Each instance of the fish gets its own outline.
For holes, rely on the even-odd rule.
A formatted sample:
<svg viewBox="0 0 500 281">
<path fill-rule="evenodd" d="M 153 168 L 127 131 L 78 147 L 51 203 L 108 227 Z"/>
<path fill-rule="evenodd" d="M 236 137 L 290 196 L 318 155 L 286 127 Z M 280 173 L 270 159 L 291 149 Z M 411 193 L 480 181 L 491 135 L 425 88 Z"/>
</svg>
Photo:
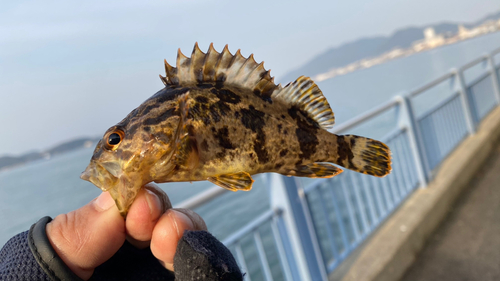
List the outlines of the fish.
<svg viewBox="0 0 500 281">
<path fill-rule="evenodd" d="M 185 56 L 179 48 L 175 68 L 165 61 L 166 76 L 159 75 L 164 87 L 133 110 L 121 121 L 107 130 L 96 146 L 89 164 L 81 175 L 82 179 L 89 181 L 104 191 L 109 191 L 121 215 L 125 217 L 140 189 L 147 183 L 209 181 L 216 185 L 232 191 L 251 191 L 254 174 L 274 172 L 287 176 L 318 178 L 331 178 L 344 171 L 339 166 L 358 172 L 384 178 L 391 170 L 391 152 L 387 145 L 377 140 L 354 135 L 337 135 L 329 132 L 336 120 L 327 100 L 319 88 L 310 78 L 303 76 L 285 86 L 276 85 L 270 71 L 264 68 L 263 62 L 257 63 L 252 54 L 247 58 L 243 57 L 239 49 L 233 56 L 226 45 L 220 53 L 215 50 L 212 43 L 206 53 L 202 52 L 196 42 L 190 58 Z"/>
</svg>

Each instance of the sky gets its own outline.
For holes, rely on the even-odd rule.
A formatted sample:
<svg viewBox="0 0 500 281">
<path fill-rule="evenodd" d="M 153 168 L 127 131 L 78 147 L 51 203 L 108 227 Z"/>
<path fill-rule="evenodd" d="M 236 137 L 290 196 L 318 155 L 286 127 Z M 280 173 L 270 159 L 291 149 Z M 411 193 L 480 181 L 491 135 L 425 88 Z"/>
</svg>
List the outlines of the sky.
<svg viewBox="0 0 500 281">
<path fill-rule="evenodd" d="M 16 1 L 0 0 L 0 155 L 17 155 L 30 151 L 47 149 L 62 142 L 84 136 L 101 136 L 105 130 L 121 120 L 138 105 L 163 87 L 157 74 L 164 74 L 163 58 L 175 65 L 176 49 L 181 48 L 184 54 L 189 55 L 196 41 L 205 52 L 212 41 L 219 52 L 227 43 L 232 54 L 239 48 L 245 57 L 253 53 L 257 62 L 264 61 L 266 69 L 272 69 L 271 75 L 281 82 L 280 77 L 328 49 L 362 37 L 388 35 L 398 29 L 411 26 L 421 26 L 445 21 L 472 22 L 500 9 L 499 0 L 429 0 L 283 1 L 210 1 L 206 0 L 120 1 L 70 1 L 66 0 Z"/>
</svg>

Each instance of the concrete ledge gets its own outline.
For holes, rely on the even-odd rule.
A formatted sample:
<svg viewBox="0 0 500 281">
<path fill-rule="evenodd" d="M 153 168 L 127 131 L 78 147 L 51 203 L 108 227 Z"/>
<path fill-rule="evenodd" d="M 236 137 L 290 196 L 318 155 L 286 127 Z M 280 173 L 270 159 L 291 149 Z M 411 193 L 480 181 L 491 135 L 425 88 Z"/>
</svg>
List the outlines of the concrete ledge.
<svg viewBox="0 0 500 281">
<path fill-rule="evenodd" d="M 399 280 L 414 261 L 430 235 L 445 217 L 457 197 L 468 184 L 477 171 L 488 157 L 500 135 L 500 107 L 497 107 L 485 118 L 479 127 L 477 133 L 465 139 L 457 148 L 442 164 L 434 180 L 429 184 L 428 188 L 416 190 L 390 218 L 385 222 L 369 241 L 342 281 L 362 281 L 375 280 L 386 281 Z"/>
</svg>

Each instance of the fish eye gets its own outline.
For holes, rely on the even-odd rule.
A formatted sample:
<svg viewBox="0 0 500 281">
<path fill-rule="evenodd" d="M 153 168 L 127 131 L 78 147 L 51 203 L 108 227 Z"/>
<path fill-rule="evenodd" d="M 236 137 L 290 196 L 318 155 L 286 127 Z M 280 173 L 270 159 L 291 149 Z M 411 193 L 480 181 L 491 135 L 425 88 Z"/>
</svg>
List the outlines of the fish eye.
<svg viewBox="0 0 500 281">
<path fill-rule="evenodd" d="M 123 139 L 124 135 L 124 132 L 121 130 L 117 130 L 110 132 L 105 138 L 105 148 L 107 148 L 109 150 L 115 150 Z"/>
<path fill-rule="evenodd" d="M 116 144 L 120 143 L 121 139 L 120 135 L 116 134 L 118 133 L 114 133 L 110 135 L 108 139 L 108 144 L 112 145 L 116 145 Z"/>
</svg>

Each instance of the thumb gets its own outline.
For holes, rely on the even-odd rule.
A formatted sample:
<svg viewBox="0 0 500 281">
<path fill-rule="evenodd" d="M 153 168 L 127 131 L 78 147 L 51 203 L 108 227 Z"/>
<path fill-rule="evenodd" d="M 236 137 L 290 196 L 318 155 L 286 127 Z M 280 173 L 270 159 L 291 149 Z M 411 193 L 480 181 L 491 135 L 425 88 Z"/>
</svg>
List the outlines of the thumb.
<svg viewBox="0 0 500 281">
<path fill-rule="evenodd" d="M 103 192 L 100 196 L 81 208 L 66 214 L 59 215 L 47 225 L 46 230 L 47 235 L 52 246 L 59 256 L 72 271 L 81 278 L 85 280 L 90 278 L 95 268 L 113 256 L 123 244 L 126 236 L 125 231 L 125 223 L 118 211 L 113 200 L 108 192 Z"/>
</svg>

